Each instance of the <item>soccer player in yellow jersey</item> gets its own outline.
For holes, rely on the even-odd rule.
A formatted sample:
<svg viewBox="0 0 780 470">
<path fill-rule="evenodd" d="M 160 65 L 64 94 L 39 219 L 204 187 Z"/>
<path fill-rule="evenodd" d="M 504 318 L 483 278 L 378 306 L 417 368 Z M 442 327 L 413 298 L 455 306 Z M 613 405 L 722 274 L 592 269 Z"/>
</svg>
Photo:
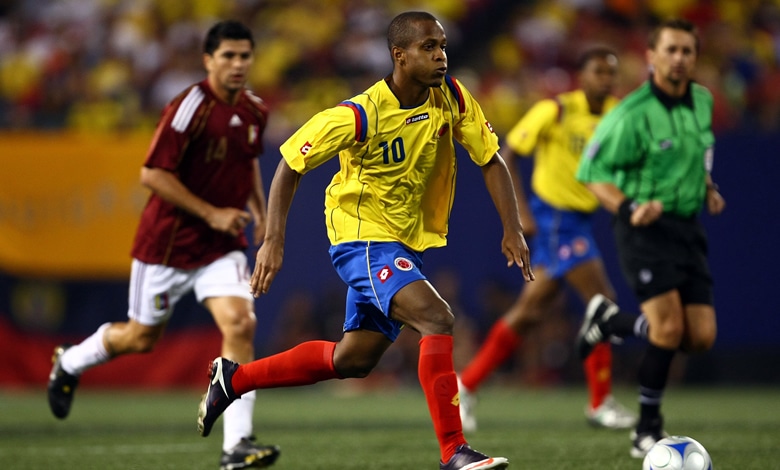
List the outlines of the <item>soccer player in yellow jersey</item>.
<svg viewBox="0 0 780 470">
<path fill-rule="evenodd" d="M 509 266 L 519 265 L 526 281 L 534 279 L 511 176 L 500 154 L 497 138 L 477 102 L 460 82 L 447 75 L 446 35 L 440 23 L 427 12 L 407 12 L 395 17 L 388 28 L 388 44 L 393 62 L 393 72 L 362 93 L 314 116 L 281 146 L 282 159 L 271 184 L 266 235 L 250 283 L 254 296 L 266 293 L 282 264 L 286 218 L 301 176 L 337 155 L 341 166 L 325 193 L 325 216 L 333 265 L 348 287 L 343 339 L 338 342 L 310 341 L 273 356 L 242 366 L 219 357 L 212 364 L 210 385 L 199 410 L 199 430 L 206 436 L 226 405 L 249 390 L 309 384 L 328 379 L 367 376 L 405 325 L 421 334 L 418 377 L 424 392 L 440 447 L 442 470 L 492 469 L 506 468 L 507 458 L 487 456 L 470 448 L 464 438 L 459 413 L 459 395 L 452 357 L 453 312 L 421 272 L 423 251 L 445 245 L 454 192 L 456 171 L 454 139 L 468 151 L 472 161 L 480 167 L 504 228 L 502 248 Z"/>
<path fill-rule="evenodd" d="M 610 49 L 594 48 L 583 53 L 579 65 L 579 89 L 543 100 L 534 105 L 507 135 L 505 144 L 500 153 L 506 157 L 515 182 L 522 217 L 531 245 L 532 260 L 536 281 L 525 286 L 513 306 L 494 324 L 477 354 L 460 374 L 461 414 L 464 430 L 476 431 L 475 393 L 483 381 L 520 345 L 522 337 L 537 325 L 550 301 L 562 288 L 562 281 L 566 281 L 586 303 L 597 293 L 614 299 L 614 290 L 608 279 L 592 234 L 591 214 L 598 208 L 599 202 L 589 190 L 574 178 L 583 149 L 602 116 L 619 102 L 612 94 L 617 72 L 617 57 Z M 584 364 L 591 400 L 585 411 L 588 421 L 595 426 L 621 429 L 633 426 L 636 417 L 611 397 L 611 351 L 608 343 L 601 343 Z M 534 157 L 532 180 L 532 196 L 529 205 L 523 194 L 521 181 L 513 158 L 515 154 Z"/>
</svg>

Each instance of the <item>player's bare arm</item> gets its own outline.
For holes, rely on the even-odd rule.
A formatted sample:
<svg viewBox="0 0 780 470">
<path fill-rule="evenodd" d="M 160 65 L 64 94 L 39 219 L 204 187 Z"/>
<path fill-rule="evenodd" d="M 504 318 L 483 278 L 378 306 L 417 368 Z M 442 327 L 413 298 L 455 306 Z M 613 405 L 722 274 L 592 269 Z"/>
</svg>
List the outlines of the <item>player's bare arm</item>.
<svg viewBox="0 0 780 470">
<path fill-rule="evenodd" d="M 263 243 L 257 253 L 255 267 L 250 282 L 250 292 L 255 297 L 267 293 L 276 275 L 281 268 L 283 260 L 286 222 L 290 207 L 299 182 L 302 175 L 296 172 L 289 167 L 283 158 L 278 166 L 270 187 L 268 203 L 268 208 L 265 237 Z"/>
<path fill-rule="evenodd" d="M 533 236 L 536 232 L 536 224 L 526 197 L 521 173 L 517 164 L 517 156 L 514 151 L 505 144 L 500 151 L 500 156 L 504 159 L 514 185 L 514 189 L 517 200 L 519 213 L 523 228 L 523 233 L 525 237 Z"/>
<path fill-rule="evenodd" d="M 187 189 L 174 173 L 160 168 L 153 168 L 143 167 L 141 173 L 141 183 L 165 200 L 190 213 L 204 220 L 214 230 L 235 236 L 239 235 L 250 221 L 252 216 L 246 211 L 231 207 L 215 207 L 197 196 Z"/>
<path fill-rule="evenodd" d="M 260 170 L 259 161 L 255 160 L 253 164 L 253 190 L 247 203 L 254 221 L 253 238 L 253 244 L 258 245 L 264 240 L 267 215 L 267 203 Z"/>
<path fill-rule="evenodd" d="M 719 188 L 708 175 L 706 183 L 706 203 L 709 214 L 714 215 L 719 215 L 724 210 L 726 205 L 725 200 L 719 192 Z"/>
<path fill-rule="evenodd" d="M 626 196 L 618 187 L 611 183 L 590 183 L 586 185 L 594 194 L 606 210 L 616 215 L 619 215 L 620 207 L 626 200 Z M 653 200 L 638 204 L 630 208 L 630 223 L 634 226 L 645 226 L 653 223 L 663 214 L 663 205 L 661 201 Z"/>
<path fill-rule="evenodd" d="M 529 250 L 523 234 L 523 227 L 520 219 L 516 196 L 509 171 L 502 157 L 497 152 L 490 161 L 482 167 L 483 177 L 488 190 L 501 219 L 504 230 L 504 235 L 502 241 L 502 252 L 506 257 L 508 266 L 517 265 L 522 269 L 524 278 L 527 282 L 534 280 L 534 276 L 531 267 Z"/>
</svg>

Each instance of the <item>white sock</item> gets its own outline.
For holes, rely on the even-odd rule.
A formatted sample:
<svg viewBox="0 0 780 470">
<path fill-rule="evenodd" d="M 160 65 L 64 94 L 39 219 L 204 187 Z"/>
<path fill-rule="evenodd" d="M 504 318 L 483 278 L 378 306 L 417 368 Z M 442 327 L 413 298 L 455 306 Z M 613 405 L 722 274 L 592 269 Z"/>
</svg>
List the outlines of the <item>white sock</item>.
<svg viewBox="0 0 780 470">
<path fill-rule="evenodd" d="M 66 350 L 61 357 L 61 366 L 67 373 L 78 376 L 88 369 L 96 365 L 104 363 L 110 359 L 110 355 L 106 350 L 103 343 L 103 338 L 105 331 L 112 323 L 105 323 L 98 328 L 97 331 L 80 343 Z"/>
<path fill-rule="evenodd" d="M 241 399 L 234 401 L 225 411 L 223 415 L 224 425 L 223 450 L 228 451 L 238 444 L 242 438 L 246 438 L 252 436 L 252 430 L 253 412 L 256 396 L 256 391 L 251 391 L 242 395 Z"/>
</svg>

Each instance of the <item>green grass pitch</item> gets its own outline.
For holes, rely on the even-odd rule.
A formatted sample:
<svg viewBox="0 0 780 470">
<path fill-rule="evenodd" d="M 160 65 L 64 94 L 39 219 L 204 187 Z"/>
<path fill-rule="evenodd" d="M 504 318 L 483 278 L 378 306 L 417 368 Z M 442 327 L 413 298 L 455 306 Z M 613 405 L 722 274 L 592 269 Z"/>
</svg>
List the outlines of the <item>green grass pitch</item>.
<svg viewBox="0 0 780 470">
<path fill-rule="evenodd" d="M 199 392 L 194 390 L 157 392 L 79 390 L 69 419 L 61 422 L 49 414 L 44 391 L 0 391 L 0 469 L 217 469 L 223 426 L 219 420 L 211 437 L 204 439 L 197 435 L 195 421 Z M 438 449 L 421 390 L 412 387 L 395 390 L 355 392 L 354 384 L 340 382 L 295 389 L 259 391 L 255 415 L 256 432 L 260 441 L 279 444 L 283 452 L 274 469 L 412 469 L 437 469 Z M 474 448 L 486 453 L 510 458 L 510 469 L 559 470 L 641 470 L 641 461 L 630 458 L 628 432 L 589 429 L 582 412 L 587 394 L 580 388 L 527 389 L 487 387 L 479 394 L 479 431 L 467 437 Z M 675 385 L 667 391 L 664 407 L 667 432 L 695 437 L 710 451 L 716 470 L 780 469 L 780 391 L 776 388 L 690 388 Z M 631 389 L 619 389 L 615 395 L 628 406 L 636 402 Z"/>
</svg>

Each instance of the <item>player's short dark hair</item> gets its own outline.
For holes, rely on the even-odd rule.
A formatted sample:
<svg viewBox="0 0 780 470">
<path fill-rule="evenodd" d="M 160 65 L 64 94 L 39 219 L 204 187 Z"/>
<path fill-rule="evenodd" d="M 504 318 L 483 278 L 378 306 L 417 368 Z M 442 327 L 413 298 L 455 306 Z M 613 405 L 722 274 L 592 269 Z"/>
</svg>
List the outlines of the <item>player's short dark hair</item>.
<svg viewBox="0 0 780 470">
<path fill-rule="evenodd" d="M 589 62 L 594 59 L 606 59 L 611 56 L 617 60 L 617 53 L 611 48 L 603 46 L 598 46 L 587 49 L 583 52 L 578 59 L 576 66 L 578 71 L 583 71 Z"/>
<path fill-rule="evenodd" d="M 388 28 L 387 35 L 388 48 L 392 50 L 392 47 L 396 46 L 402 48 L 407 48 L 411 43 L 415 36 L 415 32 L 414 24 L 423 21 L 438 21 L 433 15 L 427 12 L 419 11 L 409 11 L 397 15 L 391 22 Z"/>
<path fill-rule="evenodd" d="M 655 50 L 662 30 L 667 29 L 671 29 L 678 30 L 690 33 L 694 38 L 696 51 L 698 52 L 700 47 L 700 43 L 698 31 L 694 24 L 687 20 L 678 18 L 672 18 L 674 19 L 669 19 L 662 22 L 655 27 L 648 38 L 648 49 Z"/>
<path fill-rule="evenodd" d="M 203 46 L 203 52 L 207 54 L 212 55 L 215 50 L 218 49 L 221 42 L 226 39 L 231 40 L 249 40 L 253 49 L 255 45 L 251 30 L 242 23 L 234 20 L 225 20 L 217 23 L 210 28 L 206 35 Z"/>
</svg>

